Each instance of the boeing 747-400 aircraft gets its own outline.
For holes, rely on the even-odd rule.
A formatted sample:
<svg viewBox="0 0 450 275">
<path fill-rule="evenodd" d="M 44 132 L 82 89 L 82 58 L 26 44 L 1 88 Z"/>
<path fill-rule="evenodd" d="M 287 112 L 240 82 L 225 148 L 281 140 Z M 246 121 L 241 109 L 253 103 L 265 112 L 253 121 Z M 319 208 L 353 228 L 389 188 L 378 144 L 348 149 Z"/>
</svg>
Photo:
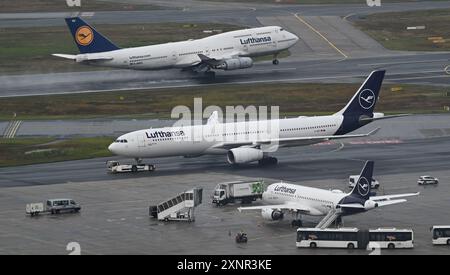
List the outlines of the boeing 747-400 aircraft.
<svg viewBox="0 0 450 275">
<path fill-rule="evenodd" d="M 200 39 L 140 47 L 121 49 L 80 18 L 66 18 L 66 22 L 81 53 L 77 55 L 63 54 L 52 54 L 55 56 L 71 60 L 83 64 L 119 68 L 141 70 L 160 70 L 174 68 L 179 68 L 196 72 L 203 72 L 214 75 L 213 70 L 233 70 L 249 68 L 253 66 L 253 61 L 252 57 L 273 55 L 273 65 L 279 64 L 277 57 L 279 53 L 290 48 L 300 39 L 296 36 L 280 27 L 274 26 L 239 30 L 223 33 Z"/>
<path fill-rule="evenodd" d="M 182 156 L 190 157 L 206 155 L 225 155 L 230 164 L 244 164 L 258 161 L 260 165 L 278 163 L 276 158 L 270 157 L 270 153 L 281 147 L 305 146 L 330 140 L 352 138 L 365 137 L 374 133 L 377 129 L 367 134 L 349 135 L 349 133 L 376 120 L 395 117 L 373 112 L 377 102 L 385 71 L 374 71 L 366 80 L 350 101 L 341 111 L 329 116 L 305 117 L 290 118 L 275 120 L 264 120 L 223 123 L 211 118 L 206 125 L 195 125 L 172 127 L 157 129 L 148 129 L 132 132 L 119 137 L 116 141 L 109 146 L 109 150 L 116 155 L 137 159 Z M 275 136 L 262 126 L 267 124 L 278 125 Z"/>
</svg>

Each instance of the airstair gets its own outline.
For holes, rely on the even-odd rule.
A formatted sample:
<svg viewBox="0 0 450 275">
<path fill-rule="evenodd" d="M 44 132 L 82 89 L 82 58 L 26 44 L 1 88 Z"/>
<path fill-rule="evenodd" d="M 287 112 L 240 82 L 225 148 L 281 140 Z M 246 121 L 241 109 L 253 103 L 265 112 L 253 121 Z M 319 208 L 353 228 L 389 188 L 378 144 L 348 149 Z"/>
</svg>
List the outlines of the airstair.
<svg viewBox="0 0 450 275">
<path fill-rule="evenodd" d="M 188 221 L 190 222 L 195 221 L 194 211 L 196 207 L 202 203 L 202 198 L 203 188 L 196 188 L 191 190 L 184 192 L 155 206 L 150 206 L 149 212 L 152 217 L 157 219 L 161 221 Z"/>
<path fill-rule="evenodd" d="M 317 228 L 323 229 L 327 228 L 341 216 L 342 210 L 340 209 L 332 209 L 319 223 L 316 227 Z"/>
</svg>

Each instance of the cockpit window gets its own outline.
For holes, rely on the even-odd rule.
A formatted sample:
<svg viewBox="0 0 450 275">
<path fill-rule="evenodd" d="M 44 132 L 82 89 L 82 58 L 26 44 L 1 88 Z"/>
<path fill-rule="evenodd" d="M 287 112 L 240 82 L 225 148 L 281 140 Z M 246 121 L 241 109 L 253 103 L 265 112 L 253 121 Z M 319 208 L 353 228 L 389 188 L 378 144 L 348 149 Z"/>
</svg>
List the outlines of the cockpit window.
<svg viewBox="0 0 450 275">
<path fill-rule="evenodd" d="M 284 31 L 284 29 L 282 28 L 280 28 L 280 31 Z"/>
<path fill-rule="evenodd" d="M 125 139 L 119 139 L 114 142 L 118 143 L 127 143 L 129 142 Z"/>
</svg>

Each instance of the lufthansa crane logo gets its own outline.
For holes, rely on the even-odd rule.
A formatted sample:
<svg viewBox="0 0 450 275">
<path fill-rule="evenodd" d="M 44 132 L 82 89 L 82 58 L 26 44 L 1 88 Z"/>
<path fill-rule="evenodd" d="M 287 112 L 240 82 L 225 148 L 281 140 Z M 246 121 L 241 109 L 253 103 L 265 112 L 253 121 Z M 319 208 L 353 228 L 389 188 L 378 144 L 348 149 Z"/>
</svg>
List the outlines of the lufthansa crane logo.
<svg viewBox="0 0 450 275">
<path fill-rule="evenodd" d="M 365 177 L 361 177 L 358 182 L 358 193 L 363 197 L 367 196 L 368 195 L 370 190 L 369 185 L 370 184 L 366 178 Z"/>
<path fill-rule="evenodd" d="M 83 26 L 77 29 L 75 36 L 76 41 L 79 45 L 86 46 L 87 46 L 91 44 L 94 38 L 94 36 L 93 32 L 91 28 L 87 26 Z"/>
<path fill-rule="evenodd" d="M 364 89 L 359 95 L 359 102 L 361 107 L 367 110 L 372 108 L 374 105 L 376 100 L 375 95 L 375 94 L 372 90 L 368 89 Z"/>
</svg>

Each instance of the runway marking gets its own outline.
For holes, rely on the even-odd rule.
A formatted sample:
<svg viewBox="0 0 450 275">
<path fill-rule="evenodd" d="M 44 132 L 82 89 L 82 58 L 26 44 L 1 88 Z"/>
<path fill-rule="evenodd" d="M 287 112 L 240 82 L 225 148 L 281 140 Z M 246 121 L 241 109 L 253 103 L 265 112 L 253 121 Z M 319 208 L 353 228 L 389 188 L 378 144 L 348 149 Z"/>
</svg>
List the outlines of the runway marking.
<svg viewBox="0 0 450 275">
<path fill-rule="evenodd" d="M 358 66 L 376 66 L 393 65 L 397 65 L 412 64 L 429 63 L 440 62 L 444 61 L 448 61 L 450 59 L 438 59 L 436 60 L 416 61 L 402 62 L 394 62 L 390 63 L 390 62 L 383 63 L 361 64 L 356 65 Z"/>
<path fill-rule="evenodd" d="M 303 19 L 297 14 L 294 14 L 294 15 L 297 19 L 308 27 L 323 39 L 333 48 L 339 53 L 346 58 L 348 58 L 350 57 L 337 47 L 323 35 L 310 24 Z"/>
<path fill-rule="evenodd" d="M 408 80 L 423 79 L 440 78 L 446 78 L 450 77 L 450 74 L 446 75 L 436 76 L 430 76 L 414 77 L 409 77 L 393 79 L 390 79 L 390 81 L 395 81 Z"/>
<path fill-rule="evenodd" d="M 243 81 L 239 81 L 228 83 L 197 84 L 176 85 L 156 86 L 151 86 L 135 88 L 124 88 L 112 89 L 94 90 L 74 91 L 68 92 L 46 93 L 36 93 L 30 94 L 12 95 L 0 96 L 0 98 L 10 98 L 30 96 L 64 95 L 69 94 L 99 93 L 105 92 L 122 91 L 140 91 L 145 90 L 168 89 L 180 88 L 193 87 L 212 87 L 222 85 L 236 85 L 249 84 L 272 83 L 280 83 L 306 81 L 329 80 L 351 78 L 356 78 L 367 77 L 363 74 L 355 74 L 353 75 L 331 76 L 318 77 L 282 79 L 269 79 L 265 80 Z M 439 71 L 413 72 L 399 73 L 389 75 L 391 76 L 398 76 L 412 74 L 439 73 L 443 73 L 440 69 Z M 445 75 L 439 77 L 449 77 Z M 433 78 L 431 77 L 423 77 L 426 78 Z M 399 80 L 398 78 L 393 80 Z M 438 78 L 439 76 L 435 77 Z"/>
<path fill-rule="evenodd" d="M 445 67 L 444 70 L 446 74 L 450 75 L 450 65 L 449 65 Z"/>
</svg>

